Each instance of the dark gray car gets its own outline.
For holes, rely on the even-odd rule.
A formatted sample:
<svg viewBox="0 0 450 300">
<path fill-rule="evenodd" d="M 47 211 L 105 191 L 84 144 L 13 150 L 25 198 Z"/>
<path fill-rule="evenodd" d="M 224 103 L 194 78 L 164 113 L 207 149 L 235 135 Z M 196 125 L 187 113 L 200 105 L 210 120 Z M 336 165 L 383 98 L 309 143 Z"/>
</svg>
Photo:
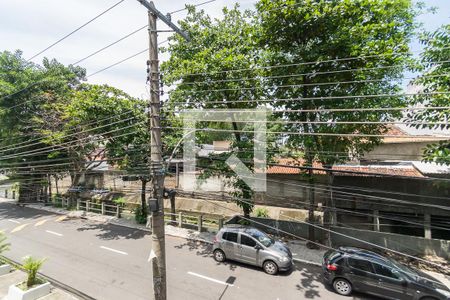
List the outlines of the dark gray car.
<svg viewBox="0 0 450 300">
<path fill-rule="evenodd" d="M 266 273 L 273 275 L 280 271 L 288 271 L 293 265 L 291 252 L 287 246 L 279 241 L 275 241 L 262 231 L 252 227 L 237 225 L 228 225 L 220 230 L 217 234 L 214 240 L 213 251 L 214 259 L 219 262 L 223 262 L 226 259 L 234 260 L 256 266 L 261 266 Z"/>
<path fill-rule="evenodd" d="M 323 260 L 323 273 L 325 281 L 331 285 L 336 292 L 342 295 L 350 295 L 354 290 L 379 296 L 388 299 L 415 300 L 450 300 L 450 289 L 434 278 L 416 269 L 404 265 L 392 259 L 364 249 L 349 247 L 342 247 L 337 250 L 339 251 L 331 250 L 325 253 Z"/>
</svg>

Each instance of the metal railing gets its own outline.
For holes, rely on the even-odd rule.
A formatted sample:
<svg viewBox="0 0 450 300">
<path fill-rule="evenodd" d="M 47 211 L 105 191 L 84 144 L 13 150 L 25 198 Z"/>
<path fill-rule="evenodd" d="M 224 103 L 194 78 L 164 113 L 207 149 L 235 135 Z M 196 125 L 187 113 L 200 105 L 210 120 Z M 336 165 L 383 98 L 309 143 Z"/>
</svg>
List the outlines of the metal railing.
<svg viewBox="0 0 450 300">
<path fill-rule="evenodd" d="M 207 231 L 216 231 L 220 230 L 223 226 L 224 222 L 224 218 L 219 218 L 207 217 L 203 215 L 195 215 L 189 214 L 185 212 L 179 212 L 174 214 L 169 212 L 165 212 L 164 215 L 165 222 L 174 226 L 182 227 L 195 228 L 200 232 Z"/>
<path fill-rule="evenodd" d="M 83 210 L 87 212 L 91 212 L 98 213 L 104 215 L 113 215 L 119 218 L 120 218 L 122 209 L 120 205 L 114 205 L 103 203 L 105 202 L 99 203 L 93 202 L 88 200 L 84 201 L 79 199 L 77 199 L 76 204 L 76 209 L 79 210 Z"/>
</svg>

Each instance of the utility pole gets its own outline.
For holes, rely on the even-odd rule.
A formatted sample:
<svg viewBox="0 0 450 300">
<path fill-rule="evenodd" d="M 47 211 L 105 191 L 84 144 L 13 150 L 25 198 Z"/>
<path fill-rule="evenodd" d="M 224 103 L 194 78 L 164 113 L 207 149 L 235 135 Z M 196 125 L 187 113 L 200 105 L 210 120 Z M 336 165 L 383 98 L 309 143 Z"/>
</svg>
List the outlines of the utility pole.
<svg viewBox="0 0 450 300">
<path fill-rule="evenodd" d="M 167 300 L 167 284 L 166 271 L 165 248 L 164 209 L 164 182 L 165 176 L 163 168 L 162 149 L 160 118 L 160 98 L 159 67 L 158 54 L 157 29 L 156 22 L 158 17 L 176 32 L 188 40 L 188 36 L 174 24 L 170 21 L 170 16 L 165 16 L 155 8 L 154 4 L 145 0 L 137 0 L 148 9 L 149 35 L 149 46 L 148 77 L 150 84 L 150 98 L 148 104 L 148 108 L 149 128 L 151 136 L 150 162 L 151 182 L 152 189 L 151 196 L 148 200 L 148 207 L 151 213 L 152 231 L 152 248 L 149 259 L 152 265 L 153 285 L 153 300 Z"/>
</svg>

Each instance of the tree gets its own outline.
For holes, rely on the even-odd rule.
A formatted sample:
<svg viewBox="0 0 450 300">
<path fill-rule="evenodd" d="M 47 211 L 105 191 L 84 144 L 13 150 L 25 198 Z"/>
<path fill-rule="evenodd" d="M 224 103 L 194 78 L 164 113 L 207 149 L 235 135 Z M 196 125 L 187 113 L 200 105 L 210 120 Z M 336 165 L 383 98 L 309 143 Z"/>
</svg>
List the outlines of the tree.
<svg viewBox="0 0 450 300">
<path fill-rule="evenodd" d="M 56 164 L 56 158 L 63 159 L 64 154 L 56 155 L 46 139 L 47 135 L 44 126 L 47 120 L 55 118 L 60 112 L 60 104 L 70 102 L 70 92 L 72 88 L 76 87 L 85 76 L 85 70 L 78 67 L 66 67 L 54 60 L 44 59 L 41 67 L 22 58 L 22 54 L 19 50 L 13 53 L 5 51 L 0 53 L 0 132 L 2 149 L 2 157 L 0 164 L 5 170 L 7 174 L 13 176 L 16 180 L 20 180 L 19 195 L 19 201 L 35 201 L 42 197 L 42 188 L 48 184 L 47 173 L 60 168 L 61 164 Z"/>
<path fill-rule="evenodd" d="M 360 109 L 373 108 L 405 107 L 406 103 L 404 97 L 379 96 L 385 94 L 396 94 L 401 91 L 400 82 L 403 72 L 409 61 L 409 41 L 416 27 L 414 21 L 415 11 L 410 0 L 383 0 L 327 1 L 303 0 L 299 1 L 279 0 L 262 0 L 257 3 L 258 16 L 261 29 L 259 39 L 261 48 L 267 50 L 262 57 L 263 65 L 288 65 L 284 67 L 266 68 L 265 76 L 268 80 L 267 98 L 289 99 L 277 101 L 273 104 L 281 111 L 278 115 L 280 119 L 294 121 L 285 126 L 285 131 L 300 133 L 296 135 L 289 135 L 287 142 L 294 149 L 300 148 L 303 153 L 306 167 L 312 167 L 314 162 L 320 162 L 329 174 L 330 196 L 333 176 L 331 170 L 333 164 L 341 163 L 361 155 L 380 143 L 380 138 L 372 135 L 383 135 L 386 131 L 386 126 L 370 122 L 392 121 L 402 116 L 398 112 L 386 110 L 382 111 L 365 111 Z M 333 204 L 331 195 L 327 202 L 324 222 L 329 226 Z M 314 212 L 314 195 L 311 196 L 309 207 L 311 223 Z M 306 172 L 313 190 L 313 171 Z M 314 241 L 314 228 L 310 226 L 309 239 Z M 327 111 L 322 109 L 350 109 L 347 111 Z"/>
<path fill-rule="evenodd" d="M 213 20 L 202 11 L 198 11 L 193 7 L 188 7 L 188 16 L 180 22 L 182 29 L 189 33 L 191 40 L 187 42 L 179 36 L 170 37 L 170 45 L 164 50 L 170 52 L 170 59 L 162 64 L 161 68 L 164 75 L 163 80 L 166 85 L 176 85 L 170 96 L 167 106 L 170 113 L 184 109 L 255 109 L 258 105 L 256 101 L 261 94 L 261 89 L 253 82 L 240 82 L 232 79 L 244 77 L 254 78 L 259 73 L 251 68 L 256 65 L 258 58 L 258 51 L 254 43 L 255 29 L 251 21 L 253 14 L 249 11 L 241 12 L 237 5 L 232 9 L 223 8 L 223 18 Z M 245 182 L 234 174 L 224 161 L 231 155 L 235 155 L 246 163 L 247 167 L 252 168 L 253 153 L 247 150 L 253 148 L 252 134 L 244 134 L 240 132 L 246 125 L 238 122 L 225 123 L 211 120 L 200 124 L 199 128 L 206 127 L 230 131 L 226 133 L 222 132 L 218 137 L 231 141 L 231 152 L 217 156 L 213 156 L 201 162 L 203 177 L 218 176 L 226 179 L 226 183 L 234 190 L 233 194 L 238 198 L 243 198 L 247 200 L 236 202 L 243 208 L 244 214 L 247 218 L 254 207 L 251 203 L 253 193 Z M 198 143 L 203 143 L 211 139 L 211 132 L 199 130 L 196 134 Z M 248 102 L 236 102 L 234 101 L 248 99 Z M 163 140 L 167 139 L 163 134 Z"/>
<path fill-rule="evenodd" d="M 411 99 L 411 105 L 418 105 L 426 107 L 448 107 L 450 102 L 449 88 L 450 84 L 450 65 L 448 62 L 450 59 L 450 25 L 444 25 L 434 32 L 428 32 L 423 34 L 420 41 L 425 46 L 420 58 L 420 69 L 424 72 L 412 82 L 422 88 L 421 92 L 426 94 L 422 97 L 416 97 Z M 414 122 L 439 123 L 444 124 L 436 125 L 418 124 L 414 126 L 416 129 L 423 128 L 447 130 L 450 129 L 449 120 L 450 108 L 440 110 L 426 109 L 419 111 L 411 112 L 407 114 L 406 119 Z M 431 162 L 450 165 L 450 139 L 433 144 L 428 145 L 424 151 L 424 161 Z"/>
</svg>

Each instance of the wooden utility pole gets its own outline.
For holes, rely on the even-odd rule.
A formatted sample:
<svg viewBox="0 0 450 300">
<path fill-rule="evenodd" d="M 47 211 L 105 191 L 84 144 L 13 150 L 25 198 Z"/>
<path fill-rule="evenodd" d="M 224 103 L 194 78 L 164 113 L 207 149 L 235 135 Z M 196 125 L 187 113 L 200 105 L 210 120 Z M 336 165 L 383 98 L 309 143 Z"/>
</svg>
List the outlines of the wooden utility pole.
<svg viewBox="0 0 450 300">
<path fill-rule="evenodd" d="M 162 165 L 160 115 L 159 69 L 156 22 L 158 16 L 149 10 L 148 14 L 149 22 L 149 66 L 150 96 L 148 109 L 151 138 L 151 158 L 150 162 L 152 193 L 148 206 L 152 214 L 152 251 L 151 260 L 153 277 L 154 300 L 167 300 L 166 281 L 165 242 L 163 195 L 164 185 L 164 175 L 162 169 Z"/>
<path fill-rule="evenodd" d="M 167 300 L 167 283 L 166 272 L 165 249 L 164 208 L 164 203 L 163 199 L 164 191 L 164 177 L 162 153 L 161 131 L 160 120 L 160 93 L 158 52 L 157 31 L 156 22 L 158 18 L 164 22 L 176 32 L 184 37 L 188 39 L 187 35 L 171 22 L 170 17 L 164 15 L 156 9 L 153 3 L 145 0 L 137 0 L 148 9 L 149 35 L 149 47 L 148 76 L 150 84 L 150 97 L 148 105 L 149 128 L 151 136 L 150 165 L 152 193 L 147 206 L 151 212 L 152 230 L 152 248 L 149 259 L 152 265 L 153 279 L 153 300 Z"/>
</svg>

